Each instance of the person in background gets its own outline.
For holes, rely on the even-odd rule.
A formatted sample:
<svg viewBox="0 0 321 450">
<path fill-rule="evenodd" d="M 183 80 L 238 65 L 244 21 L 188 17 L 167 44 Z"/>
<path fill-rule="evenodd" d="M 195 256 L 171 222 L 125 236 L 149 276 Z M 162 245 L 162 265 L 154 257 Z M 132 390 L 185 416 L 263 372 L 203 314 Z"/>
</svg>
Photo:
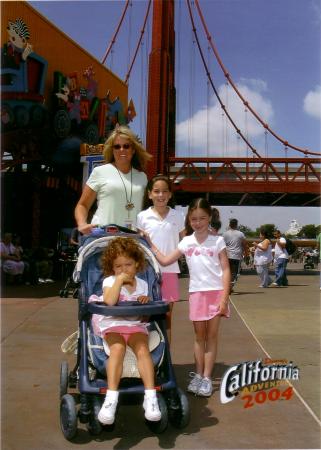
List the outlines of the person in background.
<svg viewBox="0 0 321 450">
<path fill-rule="evenodd" d="M 32 280 L 31 281 L 32 273 L 31 275 L 32 262 L 30 259 L 30 253 L 29 255 L 27 251 L 26 253 L 23 247 L 22 248 L 21 238 L 19 235 L 15 234 L 14 236 L 13 234 L 13 243 L 16 248 L 17 252 L 17 254 L 19 257 L 21 261 L 23 261 L 24 265 L 23 280 L 25 284 L 30 285 Z"/>
<path fill-rule="evenodd" d="M 267 288 L 273 282 L 269 275 L 269 267 L 273 259 L 272 252 L 272 244 L 268 236 L 267 230 L 263 226 L 260 229 L 260 237 L 261 241 L 259 243 L 255 242 L 253 244 L 252 251 L 254 251 L 254 264 L 256 268 L 257 273 L 260 279 L 260 288 Z"/>
<path fill-rule="evenodd" d="M 241 263 L 243 256 L 247 256 L 248 252 L 248 247 L 247 242 L 245 236 L 242 232 L 238 230 L 238 222 L 236 218 L 231 218 L 229 222 L 229 229 L 223 233 L 223 237 L 225 241 L 226 245 L 227 252 L 231 273 L 231 284 L 230 293 L 232 292 L 236 282 L 239 275 Z"/>
<path fill-rule="evenodd" d="M 218 233 L 222 225 L 221 223 L 219 210 L 217 208 L 213 207 L 212 208 L 212 216 L 211 220 L 210 227 L 211 234 L 216 235 L 218 235 Z"/>
<path fill-rule="evenodd" d="M 288 286 L 288 281 L 286 271 L 286 269 L 289 257 L 288 253 L 286 249 L 286 239 L 281 234 L 280 230 L 276 229 L 273 234 L 276 240 L 274 248 L 274 253 L 275 275 L 275 279 L 272 285 L 279 287 L 284 286 Z"/>
<path fill-rule="evenodd" d="M 166 175 L 159 174 L 152 178 L 147 185 L 145 197 L 144 210 L 137 215 L 137 229 L 143 233 L 147 233 L 149 237 L 161 251 L 163 254 L 167 254 L 174 250 L 185 233 L 184 216 L 178 211 L 169 206 L 172 196 L 172 187 L 169 179 Z M 162 277 L 161 290 L 163 300 L 169 303 L 170 309 L 166 318 L 169 343 L 171 340 L 171 321 L 173 304 L 179 300 L 179 285 L 178 274 L 180 271 L 177 261 L 166 267 L 161 266 Z"/>
<path fill-rule="evenodd" d="M 17 278 L 17 281 L 21 282 L 25 268 L 25 263 L 21 260 L 21 256 L 18 248 L 12 243 L 13 237 L 12 233 L 6 231 L 0 244 L 1 250 L 1 264 L 3 272 L 8 275 L 8 282 L 14 282 L 15 278 Z"/>
<path fill-rule="evenodd" d="M 105 142 L 103 152 L 105 163 L 94 168 L 85 185 L 80 199 L 75 207 L 75 217 L 78 229 L 82 234 L 90 234 L 94 227 L 110 224 L 114 224 L 131 228 L 135 228 L 137 214 L 142 210 L 144 191 L 147 184 L 147 177 L 144 171 L 148 162 L 152 157 L 144 148 L 134 133 L 127 126 L 118 126 L 111 134 Z M 97 208 L 94 213 L 90 224 L 87 223 L 90 209 L 97 200 Z"/>
<path fill-rule="evenodd" d="M 208 397 L 212 395 L 213 389 L 211 378 L 216 358 L 218 343 L 218 333 L 221 316 L 229 317 L 229 304 L 230 272 L 225 243 L 223 237 L 212 234 L 210 230 L 210 225 L 212 218 L 212 210 L 207 200 L 200 198 L 193 200 L 189 206 L 185 223 L 186 235 L 179 243 L 176 249 L 168 255 L 163 255 L 151 241 L 151 248 L 160 264 L 165 266 L 178 260 L 181 255 L 185 255 L 190 274 L 189 295 L 189 317 L 193 323 L 195 335 L 194 346 L 194 353 L 196 372 L 189 373 L 192 378 L 187 388 L 188 391 L 196 395 Z"/>
<path fill-rule="evenodd" d="M 35 266 L 37 277 L 37 282 L 40 284 L 49 283 L 53 283 L 54 281 L 52 277 L 54 266 L 53 260 L 54 252 L 53 250 L 45 247 L 39 247 L 34 250 L 33 257 L 35 261 Z"/>
<path fill-rule="evenodd" d="M 320 291 L 321 289 L 321 233 L 319 233 L 316 239 L 317 243 L 318 259 L 319 257 L 320 267 Z"/>
</svg>

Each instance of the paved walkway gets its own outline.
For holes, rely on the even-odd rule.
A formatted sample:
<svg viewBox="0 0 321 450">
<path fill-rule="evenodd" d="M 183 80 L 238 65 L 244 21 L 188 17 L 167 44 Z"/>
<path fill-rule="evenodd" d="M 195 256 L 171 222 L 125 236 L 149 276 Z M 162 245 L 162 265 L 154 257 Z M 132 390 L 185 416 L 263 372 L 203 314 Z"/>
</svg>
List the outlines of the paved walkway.
<svg viewBox="0 0 321 450">
<path fill-rule="evenodd" d="M 60 363 L 66 357 L 60 351 L 60 345 L 64 338 L 77 328 L 77 302 L 72 299 L 60 299 L 57 295 L 60 286 L 18 287 L 3 290 L 1 303 L 2 363 L 2 425 L 1 446 L 2 450 L 57 450 L 74 449 L 91 450 L 108 448 L 119 449 L 167 449 L 176 448 L 195 450 L 205 449 L 320 448 L 320 427 L 317 420 L 320 416 L 320 333 L 319 280 L 317 275 L 290 274 L 290 288 L 259 289 L 257 276 L 253 274 L 240 276 L 237 288 L 238 294 L 232 294 L 232 312 L 231 319 L 222 321 L 218 359 L 214 374 L 216 393 L 209 399 L 189 396 L 191 411 L 191 422 L 185 430 L 177 430 L 170 426 L 163 435 L 153 435 L 145 425 L 140 405 L 121 406 L 113 433 L 103 432 L 98 439 L 89 435 L 83 425 L 79 425 L 78 435 L 72 443 L 64 439 L 59 427 L 59 377 Z M 295 395 L 289 400 L 268 401 L 244 409 L 245 401 L 239 397 L 229 403 L 221 405 L 218 392 L 221 377 L 229 366 L 244 361 L 264 358 L 268 355 L 275 359 L 291 359 L 301 370 L 301 380 L 293 383 L 299 395 Z M 179 384 L 182 388 L 186 388 L 188 372 L 194 369 L 192 352 L 193 338 L 192 326 L 188 320 L 187 279 L 181 279 L 182 301 L 175 305 L 174 312 L 172 355 Z M 70 365 L 74 365 L 74 356 L 68 356 Z"/>
</svg>

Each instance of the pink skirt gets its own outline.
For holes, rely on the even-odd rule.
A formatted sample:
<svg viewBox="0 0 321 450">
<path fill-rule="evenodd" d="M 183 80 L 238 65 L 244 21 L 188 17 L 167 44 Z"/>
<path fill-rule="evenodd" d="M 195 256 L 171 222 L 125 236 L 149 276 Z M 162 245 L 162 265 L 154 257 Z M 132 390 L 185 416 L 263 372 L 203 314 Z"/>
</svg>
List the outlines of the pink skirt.
<svg viewBox="0 0 321 450">
<path fill-rule="evenodd" d="M 143 334 L 148 335 L 148 332 L 144 326 L 115 326 L 110 328 L 105 331 L 105 336 L 106 336 L 110 333 L 116 333 L 120 335 L 124 338 L 126 344 L 127 344 L 129 339 L 132 334 L 142 333 Z"/>
<path fill-rule="evenodd" d="M 163 301 L 168 302 L 175 302 L 179 300 L 179 285 L 178 274 L 176 273 L 162 273 L 161 293 Z"/>
<path fill-rule="evenodd" d="M 221 300 L 222 292 L 224 291 L 218 290 L 212 290 L 210 291 L 204 291 L 194 292 L 190 293 L 189 298 L 189 317 L 191 321 L 200 321 L 209 320 L 218 315 L 221 315 L 219 309 L 219 305 Z M 226 314 L 223 315 L 226 317 L 230 317 L 230 310 L 228 305 L 228 309 Z"/>
</svg>

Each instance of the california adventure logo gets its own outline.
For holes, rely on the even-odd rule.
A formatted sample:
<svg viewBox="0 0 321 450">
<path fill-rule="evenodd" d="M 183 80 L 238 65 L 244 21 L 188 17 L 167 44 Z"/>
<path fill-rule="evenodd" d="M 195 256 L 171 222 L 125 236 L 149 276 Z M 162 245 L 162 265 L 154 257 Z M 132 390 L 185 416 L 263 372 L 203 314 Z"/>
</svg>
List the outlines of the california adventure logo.
<svg viewBox="0 0 321 450">
<path fill-rule="evenodd" d="M 244 408 L 249 408 L 257 404 L 261 404 L 267 401 L 276 401 L 280 399 L 289 400 L 293 397 L 293 387 L 289 384 L 287 380 L 299 381 L 299 368 L 285 359 L 277 360 L 266 358 L 263 362 L 261 360 L 243 362 L 230 367 L 225 373 L 222 379 L 220 389 L 220 399 L 223 404 L 232 401 L 241 391 L 242 395 L 241 398 L 244 402 Z"/>
</svg>

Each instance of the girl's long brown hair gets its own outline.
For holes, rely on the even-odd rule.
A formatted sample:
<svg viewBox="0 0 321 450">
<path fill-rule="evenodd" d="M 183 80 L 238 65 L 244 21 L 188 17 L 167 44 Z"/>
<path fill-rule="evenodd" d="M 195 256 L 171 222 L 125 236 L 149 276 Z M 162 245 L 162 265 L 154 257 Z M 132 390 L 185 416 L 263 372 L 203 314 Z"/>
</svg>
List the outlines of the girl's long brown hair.
<svg viewBox="0 0 321 450">
<path fill-rule="evenodd" d="M 191 214 L 194 210 L 199 208 L 204 210 L 208 215 L 211 219 L 210 223 L 211 223 L 212 226 L 212 220 L 213 217 L 212 210 L 211 206 L 207 200 L 203 198 L 195 198 L 189 205 L 185 220 L 185 223 L 186 235 L 190 235 L 194 232 L 190 224 L 190 216 Z M 217 212 L 219 211 L 215 209 Z M 216 221 L 217 217 L 215 217 Z"/>
</svg>

